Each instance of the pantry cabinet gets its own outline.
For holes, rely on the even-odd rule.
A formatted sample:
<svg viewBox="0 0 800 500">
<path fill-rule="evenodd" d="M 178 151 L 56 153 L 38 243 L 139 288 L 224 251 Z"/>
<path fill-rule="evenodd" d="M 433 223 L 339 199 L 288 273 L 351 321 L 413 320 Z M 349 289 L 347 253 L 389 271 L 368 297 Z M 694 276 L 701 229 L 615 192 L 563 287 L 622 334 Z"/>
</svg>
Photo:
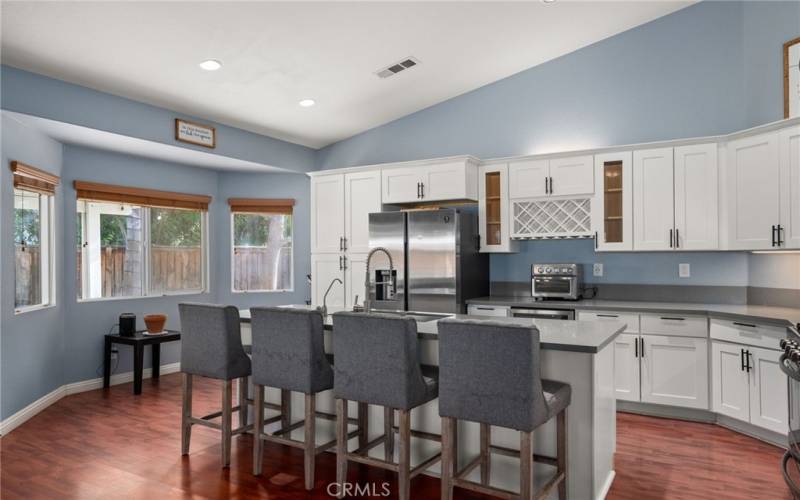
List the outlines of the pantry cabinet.
<svg viewBox="0 0 800 500">
<path fill-rule="evenodd" d="M 345 220 L 344 213 L 345 207 L 344 174 L 315 177 L 311 179 L 311 253 L 337 253 L 343 250 L 343 239 L 345 235 Z"/>
<path fill-rule="evenodd" d="M 509 218 L 508 175 L 508 167 L 505 163 L 498 165 L 484 165 L 479 168 L 479 219 L 480 253 L 507 253 L 517 251 L 517 242 L 510 239 L 510 230 L 511 222 Z"/>
</svg>

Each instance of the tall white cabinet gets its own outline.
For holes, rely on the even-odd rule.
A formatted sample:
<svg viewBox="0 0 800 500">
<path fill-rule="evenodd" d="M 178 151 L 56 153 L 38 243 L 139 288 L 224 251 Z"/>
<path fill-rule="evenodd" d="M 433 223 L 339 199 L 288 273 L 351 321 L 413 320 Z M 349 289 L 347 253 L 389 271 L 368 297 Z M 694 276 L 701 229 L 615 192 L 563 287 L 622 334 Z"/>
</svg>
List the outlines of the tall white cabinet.
<svg viewBox="0 0 800 500">
<path fill-rule="evenodd" d="M 314 176 L 311 181 L 311 208 L 312 284 L 312 304 L 322 305 L 324 294 L 331 282 L 338 278 L 342 283 L 335 283 L 328 297 L 327 306 L 352 307 L 357 296 L 359 303 L 363 301 L 364 293 L 363 283 L 366 258 L 369 248 L 368 213 L 381 212 L 381 170 Z"/>
</svg>

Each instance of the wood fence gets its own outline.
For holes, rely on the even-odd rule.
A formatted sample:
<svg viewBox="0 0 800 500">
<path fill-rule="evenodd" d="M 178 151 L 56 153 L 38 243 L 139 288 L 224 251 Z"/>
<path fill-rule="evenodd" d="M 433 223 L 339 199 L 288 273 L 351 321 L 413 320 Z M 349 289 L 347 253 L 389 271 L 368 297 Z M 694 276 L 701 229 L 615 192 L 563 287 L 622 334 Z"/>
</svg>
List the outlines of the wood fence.
<svg viewBox="0 0 800 500">
<path fill-rule="evenodd" d="M 291 247 L 284 247 L 277 250 L 258 247 L 235 247 L 234 252 L 234 263 L 233 267 L 234 283 L 234 289 L 238 291 L 255 290 L 276 290 L 289 289 L 291 285 Z"/>
<path fill-rule="evenodd" d="M 20 307 L 38 304 L 41 302 L 41 285 L 40 246 L 27 246 L 15 245 L 15 252 L 16 256 L 15 261 L 15 307 Z"/>
</svg>

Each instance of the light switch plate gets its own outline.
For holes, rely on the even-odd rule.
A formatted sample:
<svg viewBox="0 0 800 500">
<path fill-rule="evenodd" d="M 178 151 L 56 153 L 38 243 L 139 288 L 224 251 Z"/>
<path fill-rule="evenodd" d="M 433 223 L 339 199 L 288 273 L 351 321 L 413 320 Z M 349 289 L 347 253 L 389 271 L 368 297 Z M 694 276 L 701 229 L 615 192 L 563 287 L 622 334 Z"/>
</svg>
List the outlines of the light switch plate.
<svg viewBox="0 0 800 500">
<path fill-rule="evenodd" d="M 679 266 L 679 277 L 684 278 L 689 278 L 691 274 L 690 269 L 690 264 L 688 263 L 680 263 Z"/>
<path fill-rule="evenodd" d="M 603 265 L 602 263 L 594 263 L 593 268 L 593 276 L 598 277 L 602 277 L 604 272 Z"/>
</svg>

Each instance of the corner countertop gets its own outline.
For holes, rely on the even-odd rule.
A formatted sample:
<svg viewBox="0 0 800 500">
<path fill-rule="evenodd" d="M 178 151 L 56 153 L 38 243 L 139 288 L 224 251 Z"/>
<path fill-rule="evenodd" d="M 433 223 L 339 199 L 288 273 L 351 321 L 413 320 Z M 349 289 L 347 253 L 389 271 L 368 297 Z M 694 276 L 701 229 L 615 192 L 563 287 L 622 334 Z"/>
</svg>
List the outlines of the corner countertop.
<svg viewBox="0 0 800 500">
<path fill-rule="evenodd" d="M 597 299 L 573 301 L 537 301 L 530 297 L 507 297 L 491 296 L 467 300 L 467 304 L 557 309 L 594 310 L 609 310 L 639 312 L 648 312 L 682 314 L 699 314 L 714 318 L 742 320 L 779 326 L 794 327 L 800 322 L 800 308 L 772 307 L 773 306 L 666 302 L 628 301 L 604 300 Z"/>
<path fill-rule="evenodd" d="M 569 321 L 542 319 L 485 317 L 473 315 L 454 314 L 447 317 L 458 319 L 483 320 L 512 324 L 527 325 L 535 325 L 540 331 L 540 347 L 544 349 L 576 352 L 594 354 L 601 350 L 627 328 L 626 322 Z M 418 335 L 421 340 L 438 340 L 438 320 L 417 322 Z M 250 309 L 240 309 L 241 323 L 250 323 Z M 325 321 L 325 330 L 333 330 L 333 318 L 329 315 Z M 300 305 L 290 305 L 285 307 L 304 308 L 315 308 L 314 306 Z M 329 308 L 331 314 L 343 309 Z"/>
</svg>

